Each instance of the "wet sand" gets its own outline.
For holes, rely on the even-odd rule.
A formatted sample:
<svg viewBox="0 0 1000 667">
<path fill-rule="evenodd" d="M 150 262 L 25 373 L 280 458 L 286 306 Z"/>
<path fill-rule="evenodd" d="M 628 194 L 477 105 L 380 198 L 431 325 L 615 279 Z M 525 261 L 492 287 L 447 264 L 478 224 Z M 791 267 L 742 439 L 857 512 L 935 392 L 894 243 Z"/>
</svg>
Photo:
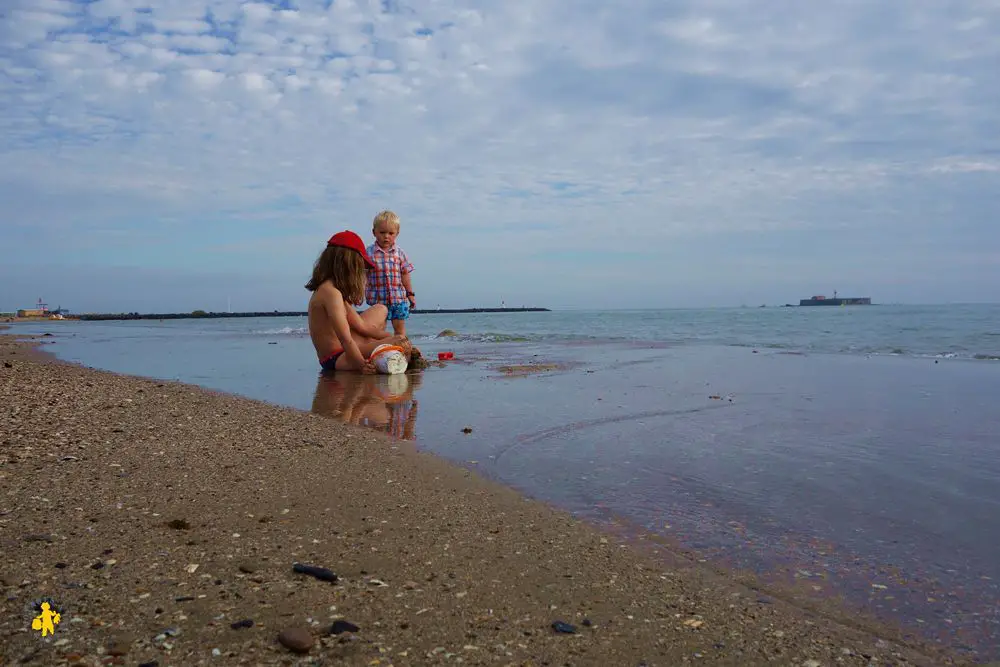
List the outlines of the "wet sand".
<svg viewBox="0 0 1000 667">
<path fill-rule="evenodd" d="M 689 662 L 718 665 L 967 665 L 834 608 L 806 610 L 755 590 L 749 577 L 710 570 L 661 542 L 625 541 L 402 442 L 330 418 L 179 384 L 117 375 L 54 361 L 5 335 L 0 337 L 0 548 L 0 664 L 116 664 L 573 665 L 675 665 Z M 50 598 L 63 615 L 53 638 L 30 630 L 35 602 Z M 298 627 L 311 647 L 301 656 L 277 641 L 280 632 Z M 292 571 L 295 562 L 324 566 L 337 574 L 338 582 L 323 581 Z M 357 630 L 328 634 L 337 620 L 351 622 Z M 574 634 L 554 631 L 556 620 L 576 626 Z"/>
</svg>

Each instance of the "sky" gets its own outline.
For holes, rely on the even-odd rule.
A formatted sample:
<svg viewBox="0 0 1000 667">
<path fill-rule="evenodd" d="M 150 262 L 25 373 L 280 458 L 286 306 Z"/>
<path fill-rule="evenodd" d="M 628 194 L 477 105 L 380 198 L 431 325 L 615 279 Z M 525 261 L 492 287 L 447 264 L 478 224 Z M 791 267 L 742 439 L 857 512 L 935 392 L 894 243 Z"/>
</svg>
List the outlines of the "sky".
<svg viewBox="0 0 1000 667">
<path fill-rule="evenodd" d="M 0 311 L 31 306 L 39 297 L 73 311 L 304 310 L 311 266 L 332 233 L 350 228 L 371 242 L 371 219 L 385 207 L 403 220 L 398 244 L 411 256 L 418 307 L 530 305 L 557 308 L 639 308 L 779 304 L 816 294 L 871 297 L 881 303 L 996 302 L 1000 295 L 1000 0 L 767 0 L 501 0 L 256 0 L 4 0 L 0 15 Z"/>
</svg>

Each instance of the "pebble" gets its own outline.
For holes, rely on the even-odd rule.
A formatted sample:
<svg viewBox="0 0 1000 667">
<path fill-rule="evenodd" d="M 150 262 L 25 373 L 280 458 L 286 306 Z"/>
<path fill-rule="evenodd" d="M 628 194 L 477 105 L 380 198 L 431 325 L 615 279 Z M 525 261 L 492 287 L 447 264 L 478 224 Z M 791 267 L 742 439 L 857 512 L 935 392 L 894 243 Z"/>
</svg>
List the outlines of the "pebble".
<svg viewBox="0 0 1000 667">
<path fill-rule="evenodd" d="M 322 567 L 298 563 L 293 563 L 293 571 L 311 576 L 320 580 L 335 583 L 338 581 L 337 575 L 330 570 Z"/>
<path fill-rule="evenodd" d="M 803 662 L 802 667 L 821 667 L 821 663 L 817 660 L 811 659 Z"/>
<path fill-rule="evenodd" d="M 358 632 L 360 628 L 356 625 L 343 619 L 334 621 L 329 630 L 329 634 L 334 635 L 340 634 L 346 632 L 354 633 Z"/>
<path fill-rule="evenodd" d="M 576 633 L 576 627 L 570 624 L 563 621 L 557 620 L 552 623 L 552 627 L 555 632 L 559 633 L 563 633 L 572 634 Z"/>
<path fill-rule="evenodd" d="M 113 656 L 123 656 L 127 654 L 131 644 L 136 640 L 132 636 L 125 634 L 120 634 L 110 639 L 107 645 L 107 652 Z"/>
<path fill-rule="evenodd" d="M 243 573 L 250 574 L 255 573 L 258 569 L 257 564 L 252 562 L 242 562 L 238 567 L 239 571 Z"/>
<path fill-rule="evenodd" d="M 254 623 L 253 619 L 244 619 L 231 624 L 231 628 L 235 630 L 253 627 Z"/>
<path fill-rule="evenodd" d="M 306 653 L 310 650 L 314 643 L 314 639 L 308 629 L 300 626 L 285 628 L 278 636 L 278 641 L 284 646 L 293 652 L 302 653 Z"/>
</svg>

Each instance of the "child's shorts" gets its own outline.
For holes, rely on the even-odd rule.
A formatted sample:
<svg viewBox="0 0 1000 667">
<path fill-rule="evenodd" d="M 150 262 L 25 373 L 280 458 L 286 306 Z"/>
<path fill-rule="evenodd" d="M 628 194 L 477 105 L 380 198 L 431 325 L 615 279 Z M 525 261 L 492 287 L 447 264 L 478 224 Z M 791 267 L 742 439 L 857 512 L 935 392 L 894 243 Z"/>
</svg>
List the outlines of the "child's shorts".
<svg viewBox="0 0 1000 667">
<path fill-rule="evenodd" d="M 408 319 L 410 311 L 409 304 L 407 301 L 402 302 L 389 305 L 388 310 L 388 320 L 404 320 Z"/>
</svg>

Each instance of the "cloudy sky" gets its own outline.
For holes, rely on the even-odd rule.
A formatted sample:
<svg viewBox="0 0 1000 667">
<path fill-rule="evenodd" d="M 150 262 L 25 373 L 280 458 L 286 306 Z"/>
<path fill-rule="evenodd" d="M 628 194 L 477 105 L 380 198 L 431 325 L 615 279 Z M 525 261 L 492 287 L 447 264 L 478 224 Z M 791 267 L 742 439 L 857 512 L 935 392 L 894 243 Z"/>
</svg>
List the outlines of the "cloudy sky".
<svg viewBox="0 0 1000 667">
<path fill-rule="evenodd" d="M 400 243 L 415 263 L 414 286 L 422 306 L 521 305 L 610 308 L 783 303 L 816 293 L 869 295 L 881 302 L 997 301 L 1000 282 L 1000 0 L 620 0 L 279 0 L 3 0 L 0 21 L 0 310 L 29 306 L 40 296 L 75 311 L 225 309 L 303 309 L 310 266 L 330 234 L 349 227 L 370 240 L 370 218 L 384 207 L 402 216 Z"/>
</svg>

